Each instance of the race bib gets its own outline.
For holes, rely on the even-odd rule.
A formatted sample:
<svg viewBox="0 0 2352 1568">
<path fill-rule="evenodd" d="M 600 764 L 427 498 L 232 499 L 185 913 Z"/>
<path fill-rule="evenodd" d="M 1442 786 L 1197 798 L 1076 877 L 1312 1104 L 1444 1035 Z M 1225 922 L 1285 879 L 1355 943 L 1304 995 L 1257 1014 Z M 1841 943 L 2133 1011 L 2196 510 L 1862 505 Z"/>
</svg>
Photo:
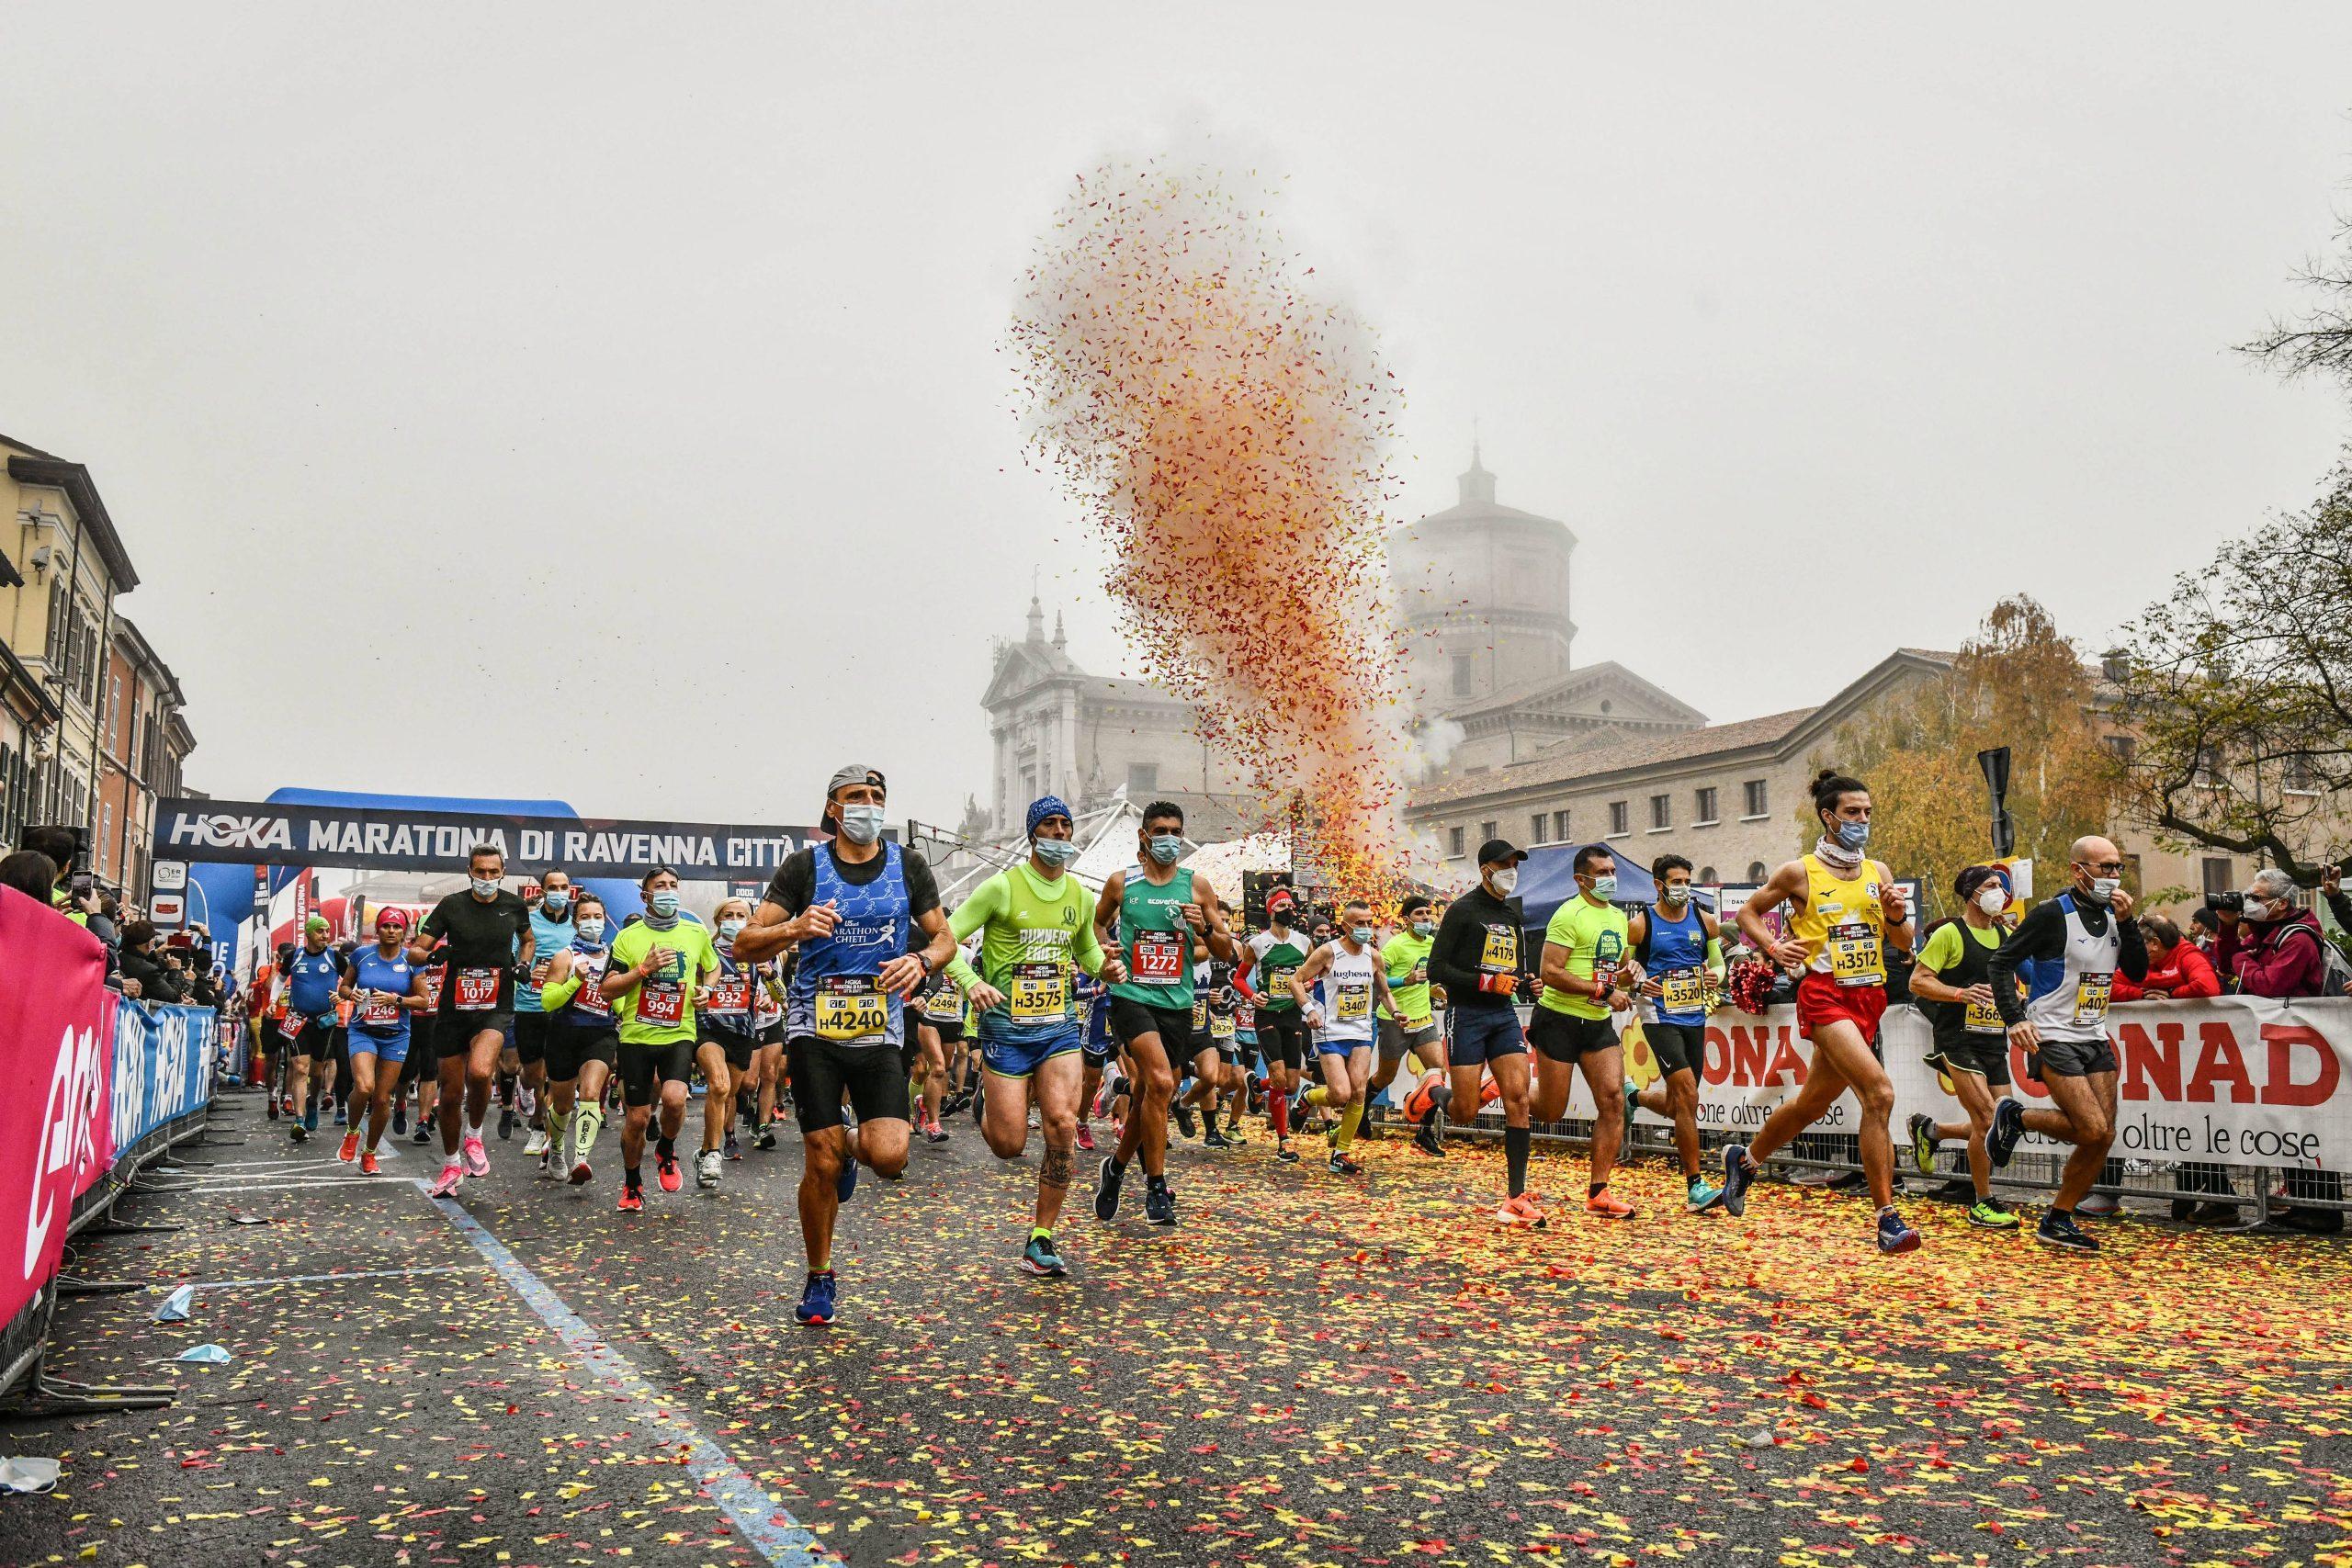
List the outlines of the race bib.
<svg viewBox="0 0 2352 1568">
<path fill-rule="evenodd" d="M 963 997 L 960 983 L 944 976 L 942 981 L 926 1000 L 923 1017 L 933 1023 L 953 1023 L 960 1020 L 963 1009 Z"/>
<path fill-rule="evenodd" d="M 1275 967 L 1265 970 L 1265 993 L 1270 999 L 1289 1000 L 1289 981 L 1296 970 L 1296 965 L 1286 967 Z"/>
<path fill-rule="evenodd" d="M 1371 1016 L 1372 988 L 1368 983 L 1350 982 L 1340 986 L 1337 989 L 1335 1017 L 1338 1021 L 1353 1021 L 1366 1020 Z"/>
<path fill-rule="evenodd" d="M 598 1018 L 609 1018 L 612 1013 L 612 1005 L 604 996 L 600 988 L 601 975 L 588 974 L 582 976 L 582 984 L 569 1005 L 584 1014 Z"/>
<path fill-rule="evenodd" d="M 1488 925 L 1486 930 L 1480 962 L 1481 971 L 1487 974 L 1515 973 L 1518 968 L 1519 933 L 1510 926 Z"/>
<path fill-rule="evenodd" d="M 1009 974 L 1008 1008 L 1010 1017 L 1015 1021 L 1036 1021 L 1067 1017 L 1069 1009 L 1069 971 L 1060 964 L 1046 962 L 1015 964 Z"/>
<path fill-rule="evenodd" d="M 500 993 L 501 970 L 491 967 L 458 968 L 454 976 L 455 992 L 453 1005 L 455 1011 L 491 1011 L 496 1009 Z"/>
<path fill-rule="evenodd" d="M 299 1037 L 306 1021 L 304 1016 L 289 1011 L 279 1021 L 278 1031 L 283 1037 L 290 1040 Z"/>
<path fill-rule="evenodd" d="M 888 1029 L 888 1004 L 875 977 L 867 976 L 833 976 L 820 979 L 814 999 L 815 1025 L 819 1039 L 835 1042 L 848 1042 L 886 1036 Z"/>
<path fill-rule="evenodd" d="M 685 987 L 678 982 L 649 981 L 639 988 L 634 1017 L 639 1023 L 674 1027 L 684 1022 L 686 1001 Z"/>
<path fill-rule="evenodd" d="M 1237 1026 L 1235 1015 L 1212 1013 L 1209 1021 L 1209 1032 L 1213 1040 L 1230 1041 L 1235 1038 Z"/>
<path fill-rule="evenodd" d="M 1660 1011 L 1669 1013 L 1689 1013 L 1704 1011 L 1707 1005 L 1707 977 L 1704 971 L 1697 968 L 1679 968 L 1668 971 L 1661 976 L 1661 994 L 1657 1001 Z"/>
<path fill-rule="evenodd" d="M 398 999 L 380 993 L 371 993 L 361 1001 L 356 1015 L 357 1021 L 364 1026 L 389 1028 L 397 1023 L 401 1010 Z"/>
<path fill-rule="evenodd" d="M 424 997 L 430 1010 L 438 1010 L 445 985 L 445 972 L 437 968 L 424 974 L 425 987 Z"/>
<path fill-rule="evenodd" d="M 1196 995 L 1192 1011 L 1192 1028 L 1196 1033 L 1207 1030 L 1209 1023 L 1209 1010 L 1205 995 Z"/>
<path fill-rule="evenodd" d="M 1166 985 L 1179 982 L 1187 969 L 1189 942 L 1182 932 L 1148 931 L 1137 932 L 1135 938 L 1131 964 L 1134 979 L 1140 984 Z"/>
<path fill-rule="evenodd" d="M 1837 985 L 1843 987 L 1883 986 L 1885 979 L 1879 934 L 1875 928 L 1863 921 L 1830 926 L 1827 934 L 1826 949 L 1831 964 L 1830 972 Z"/>
<path fill-rule="evenodd" d="M 2104 1024 L 2111 998 L 2112 972 L 2083 972 L 2078 976 L 2072 1021 L 2075 1026 L 2096 1026 Z"/>
<path fill-rule="evenodd" d="M 1972 1001 L 1966 1002 L 1963 1019 L 1963 1030 L 1969 1032 L 1990 1033 L 2004 1033 L 2005 1030 L 1996 1007 L 1989 1002 Z"/>
<path fill-rule="evenodd" d="M 711 994 L 706 1010 L 715 1014 L 735 1015 L 749 1012 L 752 1003 L 752 980 L 748 973 L 730 977 L 720 977 L 714 980 L 710 988 Z"/>
</svg>

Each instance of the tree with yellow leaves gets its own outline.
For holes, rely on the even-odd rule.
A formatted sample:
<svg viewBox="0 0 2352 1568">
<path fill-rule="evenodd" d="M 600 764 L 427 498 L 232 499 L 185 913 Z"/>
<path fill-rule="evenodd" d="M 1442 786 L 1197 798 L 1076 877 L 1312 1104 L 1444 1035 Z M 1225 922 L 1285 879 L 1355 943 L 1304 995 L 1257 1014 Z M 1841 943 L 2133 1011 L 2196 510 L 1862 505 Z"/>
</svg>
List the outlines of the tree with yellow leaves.
<svg viewBox="0 0 2352 1568">
<path fill-rule="evenodd" d="M 1988 789 L 1976 760 L 1979 750 L 2007 745 L 2013 753 L 2007 805 L 2015 822 L 2016 852 L 2052 869 L 2063 868 L 2075 838 L 2108 831 L 2120 773 L 2093 710 L 2093 678 L 2075 644 L 2061 634 L 2044 606 L 2021 593 L 1997 604 L 1957 655 L 1951 669 L 1844 727 L 1814 764 L 1835 764 L 1869 783 L 1874 807 L 1871 853 L 1900 875 L 1920 878 L 1929 911 L 1949 913 L 1951 880 L 1961 867 L 1993 857 Z"/>
</svg>

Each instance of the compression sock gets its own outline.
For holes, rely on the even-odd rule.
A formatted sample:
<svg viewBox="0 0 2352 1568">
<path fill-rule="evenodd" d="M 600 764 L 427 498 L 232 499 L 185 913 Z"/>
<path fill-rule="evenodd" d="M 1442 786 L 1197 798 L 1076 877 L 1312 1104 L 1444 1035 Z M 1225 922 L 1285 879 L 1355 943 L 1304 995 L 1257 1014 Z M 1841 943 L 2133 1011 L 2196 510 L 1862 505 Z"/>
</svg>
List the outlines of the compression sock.
<svg viewBox="0 0 2352 1568">
<path fill-rule="evenodd" d="M 641 1190 L 642 1185 L 640 1168 L 637 1166 L 628 1166 L 625 1173 L 625 1188 L 633 1190 Z"/>
<path fill-rule="evenodd" d="M 1278 1091 L 1271 1091 L 1268 1097 L 1272 1125 L 1278 1138 L 1286 1139 L 1289 1134 L 1288 1114 L 1288 1097 Z"/>
<path fill-rule="evenodd" d="M 1328 1104 L 1328 1085 L 1317 1085 L 1307 1091 L 1304 1098 L 1306 1104 L 1320 1107 Z"/>
<path fill-rule="evenodd" d="M 1504 1138 L 1509 1175 L 1509 1196 L 1515 1198 L 1524 1193 L 1526 1184 L 1526 1170 L 1532 1145 L 1532 1130 L 1528 1127 L 1506 1126 Z"/>
<path fill-rule="evenodd" d="M 658 1156 L 664 1158 L 673 1158 L 675 1152 L 674 1138 L 665 1135 L 658 1138 L 656 1144 L 656 1151 Z"/>
<path fill-rule="evenodd" d="M 1356 1136 L 1365 1113 L 1365 1103 L 1360 1099 L 1352 1103 L 1341 1120 L 1337 1134 L 1336 1145 L 1338 1150 L 1343 1154 L 1350 1148 Z"/>
<path fill-rule="evenodd" d="M 575 1148 L 574 1153 L 577 1157 L 585 1158 L 604 1124 L 605 1115 L 600 1104 L 577 1104 L 573 1114 Z"/>
</svg>

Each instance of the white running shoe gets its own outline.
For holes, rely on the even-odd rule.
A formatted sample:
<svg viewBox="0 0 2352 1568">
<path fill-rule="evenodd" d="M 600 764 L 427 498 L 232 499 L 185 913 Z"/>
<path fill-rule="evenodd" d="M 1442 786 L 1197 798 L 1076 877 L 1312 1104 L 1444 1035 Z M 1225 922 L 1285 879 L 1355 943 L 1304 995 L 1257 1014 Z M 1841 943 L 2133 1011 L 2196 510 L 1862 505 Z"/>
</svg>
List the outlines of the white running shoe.
<svg viewBox="0 0 2352 1568">
<path fill-rule="evenodd" d="M 697 1155 L 695 1167 L 697 1186 L 703 1189 L 714 1189 L 721 1183 L 721 1154 L 716 1150 L 703 1150 Z"/>
<path fill-rule="evenodd" d="M 526 1142 L 524 1153 L 526 1157 L 537 1157 L 548 1153 L 549 1145 L 548 1137 L 544 1128 L 534 1128 Z"/>
</svg>

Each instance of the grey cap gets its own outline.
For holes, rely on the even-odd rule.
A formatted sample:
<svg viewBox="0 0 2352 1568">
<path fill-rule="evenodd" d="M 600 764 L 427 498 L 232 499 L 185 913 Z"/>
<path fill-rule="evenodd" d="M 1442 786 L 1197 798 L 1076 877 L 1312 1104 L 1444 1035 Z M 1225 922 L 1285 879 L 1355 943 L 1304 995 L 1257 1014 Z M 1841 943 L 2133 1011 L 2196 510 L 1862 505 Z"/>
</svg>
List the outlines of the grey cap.
<svg viewBox="0 0 2352 1568">
<path fill-rule="evenodd" d="M 887 784 L 884 775 L 877 770 L 865 765 L 851 764 L 837 769 L 829 782 L 826 793 L 829 800 L 843 787 L 854 784 L 869 784 L 887 793 Z"/>
</svg>

